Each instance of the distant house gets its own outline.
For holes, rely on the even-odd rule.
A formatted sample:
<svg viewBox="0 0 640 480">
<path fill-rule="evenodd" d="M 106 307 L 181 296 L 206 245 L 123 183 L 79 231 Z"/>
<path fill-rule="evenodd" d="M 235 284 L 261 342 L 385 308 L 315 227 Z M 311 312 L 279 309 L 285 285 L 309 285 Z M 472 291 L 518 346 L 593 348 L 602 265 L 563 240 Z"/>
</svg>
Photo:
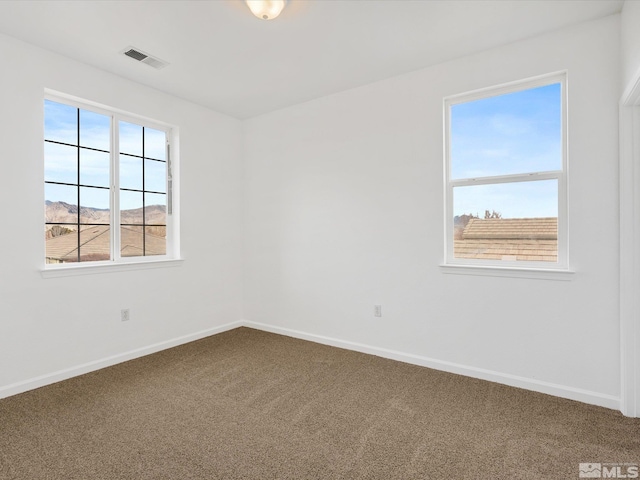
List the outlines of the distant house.
<svg viewBox="0 0 640 480">
<path fill-rule="evenodd" d="M 454 240 L 454 258 L 502 260 L 523 261 L 540 261 L 557 262 L 557 218 L 551 217 L 549 218 L 502 219 L 487 219 L 471 218 L 465 227 L 460 238 Z"/>
<path fill-rule="evenodd" d="M 110 260 L 110 242 L 109 225 L 102 226 L 88 226 L 80 230 L 80 243 L 78 239 L 78 232 L 76 231 L 46 240 L 46 263 L 65 263 L 78 261 L 78 242 L 80 245 L 80 261 L 95 261 Z M 166 251 L 166 238 L 148 233 L 143 237 L 142 227 L 133 226 L 121 229 L 121 256 L 164 255 Z M 147 243 L 143 254 L 143 242 Z"/>
</svg>

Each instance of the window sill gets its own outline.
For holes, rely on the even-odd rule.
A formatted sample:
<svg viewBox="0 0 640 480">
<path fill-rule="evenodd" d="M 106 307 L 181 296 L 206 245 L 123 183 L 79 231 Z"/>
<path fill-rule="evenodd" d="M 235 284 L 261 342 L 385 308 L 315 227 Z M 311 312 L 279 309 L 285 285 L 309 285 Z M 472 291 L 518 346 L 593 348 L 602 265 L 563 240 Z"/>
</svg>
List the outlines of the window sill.
<svg viewBox="0 0 640 480">
<path fill-rule="evenodd" d="M 81 275 L 98 274 L 137 270 L 174 267 L 180 266 L 184 260 L 180 259 L 169 259 L 167 260 L 159 260 L 139 262 L 119 263 L 102 264 L 98 265 L 78 265 L 48 268 L 41 269 L 41 274 L 43 278 L 51 278 L 73 276 Z"/>
<path fill-rule="evenodd" d="M 449 264 L 441 264 L 440 268 L 443 273 L 448 274 L 468 275 L 517 278 L 538 279 L 560 281 L 572 281 L 575 277 L 575 271 L 567 270 L 521 267 L 480 266 L 461 265 Z"/>
</svg>

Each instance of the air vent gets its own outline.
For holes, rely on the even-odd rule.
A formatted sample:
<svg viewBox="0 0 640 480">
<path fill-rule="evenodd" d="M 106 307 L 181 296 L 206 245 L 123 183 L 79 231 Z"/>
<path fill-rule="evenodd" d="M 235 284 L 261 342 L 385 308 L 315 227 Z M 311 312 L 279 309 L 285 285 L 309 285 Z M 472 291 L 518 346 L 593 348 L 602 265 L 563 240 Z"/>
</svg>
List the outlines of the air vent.
<svg viewBox="0 0 640 480">
<path fill-rule="evenodd" d="M 154 68 L 159 69 L 163 68 L 169 64 L 167 62 L 143 52 L 141 50 L 134 47 L 128 47 L 122 51 L 123 54 L 140 62 L 148 65 Z"/>
<path fill-rule="evenodd" d="M 124 54 L 136 60 L 141 61 L 147 58 L 148 58 L 148 56 L 138 51 L 133 49 L 130 49 L 126 51 L 125 50 Z"/>
</svg>

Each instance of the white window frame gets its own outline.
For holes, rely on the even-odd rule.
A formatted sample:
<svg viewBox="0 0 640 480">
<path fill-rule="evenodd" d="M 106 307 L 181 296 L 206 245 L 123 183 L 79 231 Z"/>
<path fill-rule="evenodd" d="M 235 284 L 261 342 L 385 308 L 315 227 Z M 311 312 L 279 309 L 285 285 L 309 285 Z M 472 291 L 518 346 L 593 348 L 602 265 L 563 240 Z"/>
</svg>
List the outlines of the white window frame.
<svg viewBox="0 0 640 480">
<path fill-rule="evenodd" d="M 174 147 L 178 142 L 178 128 L 172 125 L 75 97 L 46 89 L 43 101 L 48 100 L 110 117 L 110 207 L 111 211 L 110 236 L 110 260 L 78 262 L 58 264 L 48 264 L 44 262 L 46 255 L 46 241 L 43 237 L 43 266 L 40 271 L 44 278 L 63 276 L 174 266 L 181 264 L 179 234 L 179 209 L 177 192 L 178 182 L 178 149 Z M 120 256 L 120 228 L 119 143 L 119 125 L 121 121 L 135 124 L 165 132 L 167 155 L 167 182 L 166 189 L 167 201 L 166 224 L 166 255 L 124 257 Z M 44 151 L 42 164 L 44 169 Z"/>
<path fill-rule="evenodd" d="M 569 270 L 568 231 L 568 185 L 567 108 L 567 72 L 563 71 L 450 96 L 444 98 L 444 208 L 445 245 L 443 269 L 445 273 L 482 274 L 505 276 L 531 276 L 536 277 L 536 273 L 544 272 L 573 273 Z M 451 137 L 450 133 L 451 121 L 451 107 L 455 105 L 558 83 L 561 87 L 561 170 L 532 172 L 528 173 L 458 179 L 451 179 Z M 558 243 L 557 262 L 471 259 L 455 258 L 453 249 L 454 245 L 454 232 L 453 191 L 455 187 L 537 181 L 555 179 L 558 183 Z"/>
</svg>

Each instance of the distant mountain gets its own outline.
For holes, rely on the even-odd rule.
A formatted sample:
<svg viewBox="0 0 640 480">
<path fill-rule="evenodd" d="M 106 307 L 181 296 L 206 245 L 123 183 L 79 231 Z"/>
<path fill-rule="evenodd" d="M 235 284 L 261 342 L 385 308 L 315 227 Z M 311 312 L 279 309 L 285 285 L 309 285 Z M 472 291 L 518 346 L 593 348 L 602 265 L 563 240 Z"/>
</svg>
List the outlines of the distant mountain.
<svg viewBox="0 0 640 480">
<path fill-rule="evenodd" d="M 45 203 L 45 221 L 49 223 L 76 223 L 78 220 L 78 206 L 62 202 L 54 202 L 46 200 Z M 80 223 L 110 224 L 110 211 L 107 209 L 101 209 L 86 207 L 80 208 Z M 145 208 L 146 218 L 146 224 L 166 224 L 166 207 L 162 205 L 152 205 Z M 142 224 L 143 220 L 143 209 L 140 208 L 121 211 L 121 224 Z"/>
<path fill-rule="evenodd" d="M 145 224 L 166 224 L 166 207 L 163 205 L 151 205 L 145 207 L 146 220 Z M 121 224 L 132 224 L 142 223 L 143 209 L 139 207 L 138 209 L 124 210 L 120 211 Z"/>
</svg>

